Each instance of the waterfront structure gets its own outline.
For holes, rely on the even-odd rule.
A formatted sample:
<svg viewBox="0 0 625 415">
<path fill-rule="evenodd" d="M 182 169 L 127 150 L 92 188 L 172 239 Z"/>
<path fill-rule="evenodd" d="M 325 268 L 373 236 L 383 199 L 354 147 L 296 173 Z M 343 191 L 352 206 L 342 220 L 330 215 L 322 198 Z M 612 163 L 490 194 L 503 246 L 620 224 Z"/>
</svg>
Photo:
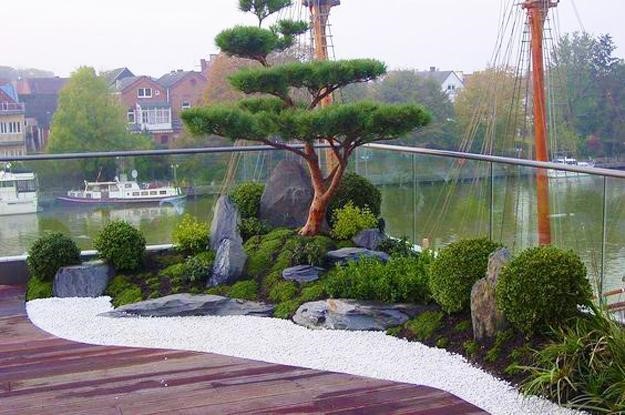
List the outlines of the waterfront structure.
<svg viewBox="0 0 625 415">
<path fill-rule="evenodd" d="M 20 102 L 16 91 L 13 85 L 8 84 L 0 85 L 0 156 L 20 156 L 26 154 L 25 131 L 25 109 L 24 104 Z"/>
</svg>

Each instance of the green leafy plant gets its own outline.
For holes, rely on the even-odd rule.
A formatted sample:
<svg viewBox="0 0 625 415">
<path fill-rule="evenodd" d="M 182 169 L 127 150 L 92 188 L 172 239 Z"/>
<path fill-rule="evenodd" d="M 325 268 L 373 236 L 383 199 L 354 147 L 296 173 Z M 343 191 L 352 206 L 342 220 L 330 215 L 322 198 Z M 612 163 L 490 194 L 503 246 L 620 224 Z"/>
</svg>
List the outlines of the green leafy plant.
<svg viewBox="0 0 625 415">
<path fill-rule="evenodd" d="M 350 239 L 358 233 L 363 230 L 377 227 L 377 220 L 367 207 L 361 209 L 360 207 L 354 206 L 352 202 L 348 202 L 345 206 L 334 211 L 332 216 L 333 218 L 333 224 L 331 233 L 334 238 L 342 240 Z"/>
<path fill-rule="evenodd" d="M 514 335 L 513 330 L 504 330 L 496 333 L 494 343 L 490 349 L 486 352 L 485 359 L 486 362 L 493 363 L 498 360 L 501 355 L 503 348 L 507 343 L 513 339 Z"/>
<path fill-rule="evenodd" d="M 328 212 L 333 212 L 344 207 L 351 202 L 352 205 L 361 209 L 367 208 L 376 218 L 380 216 L 382 196 L 380 190 L 370 181 L 366 178 L 355 173 L 347 172 L 344 177 L 328 207 Z M 334 221 L 332 215 L 329 215 L 329 222 L 332 227 Z"/>
<path fill-rule="evenodd" d="M 59 268 L 66 266 L 75 265 L 80 263 L 80 251 L 74 241 L 68 237 L 60 233 L 49 233 L 41 237 L 33 244 L 29 250 L 27 260 L 27 264 L 29 272 L 31 278 L 37 278 L 44 282 L 51 282 Z"/>
<path fill-rule="evenodd" d="M 329 273 L 325 281 L 325 286 L 328 294 L 336 298 L 353 298 L 361 300 L 370 300 L 388 303 L 398 303 L 402 302 L 424 304 L 430 302 L 430 292 L 428 286 L 428 276 L 426 265 L 429 261 L 429 257 L 426 253 L 418 257 L 392 258 L 386 263 L 373 258 L 365 258 L 337 267 Z"/>
<path fill-rule="evenodd" d="M 476 341 L 472 340 L 468 340 L 463 343 L 463 348 L 468 357 L 472 358 L 476 355 L 479 350 L 480 346 L 479 345 Z"/>
<path fill-rule="evenodd" d="M 30 301 L 36 299 L 48 298 L 52 297 L 53 291 L 53 285 L 51 281 L 44 281 L 36 277 L 32 276 L 27 280 L 25 300 Z"/>
<path fill-rule="evenodd" d="M 237 185 L 230 191 L 229 196 L 237 207 L 242 220 L 243 219 L 249 219 L 254 218 L 258 219 L 259 215 L 261 197 L 263 193 L 265 186 L 264 184 L 255 182 L 245 182 Z"/>
<path fill-rule="evenodd" d="M 98 251 L 98 256 L 111 265 L 118 271 L 136 271 L 143 263 L 146 242 L 142 234 L 135 228 L 126 222 L 122 221 L 112 221 L 106 225 L 94 240 L 94 246 Z"/>
<path fill-rule="evenodd" d="M 466 332 L 472 329 L 472 324 L 470 320 L 465 320 L 458 323 L 454 326 L 454 331 L 459 332 Z"/>
<path fill-rule="evenodd" d="M 534 353 L 533 364 L 518 368 L 529 374 L 522 384 L 522 389 L 525 393 L 545 396 L 565 406 L 594 413 L 616 414 L 625 412 L 625 330 L 607 311 L 591 305 L 589 314 L 573 318 L 565 327 L 552 328 L 551 336 L 552 340 Z"/>
<path fill-rule="evenodd" d="M 111 296 L 113 306 L 118 307 L 127 304 L 138 302 L 143 300 L 141 289 L 137 284 L 133 283 L 129 277 L 122 275 L 118 275 L 111 279 L 104 294 Z"/>
<path fill-rule="evenodd" d="M 259 235 L 263 235 L 269 232 L 271 228 L 264 222 L 259 219 L 255 218 L 243 218 L 239 224 L 238 227 L 239 232 L 243 240 L 246 241 L 251 237 Z"/>
<path fill-rule="evenodd" d="M 502 246 L 483 238 L 478 239 L 468 239 L 455 242 L 441 250 L 430 266 L 430 277 L 429 284 L 433 297 L 443 310 L 449 313 L 459 312 L 468 308 L 470 303 L 470 292 L 475 282 L 485 276 L 489 255 Z"/>
<path fill-rule="evenodd" d="M 566 251 L 553 246 L 541 246 L 524 250 L 502 270 L 496 288 L 496 300 L 498 306 L 512 325 L 525 333 L 530 334 L 551 325 L 558 325 L 577 314 L 579 305 L 585 305 L 591 302 L 592 291 L 586 275 L 586 269 L 580 258 L 573 251 Z"/>
<path fill-rule="evenodd" d="M 426 311 L 405 323 L 405 327 L 412 335 L 417 340 L 422 341 L 426 341 L 431 339 L 441 326 L 444 313 L 437 311 Z"/>
<path fill-rule="evenodd" d="M 257 300 L 258 292 L 258 285 L 256 281 L 252 280 L 247 280 L 245 281 L 239 281 L 232 285 L 232 286 L 228 292 L 228 296 L 232 298 L 254 301 Z"/>
<path fill-rule="evenodd" d="M 190 255 L 194 255 L 206 250 L 209 244 L 209 227 L 207 223 L 200 221 L 189 214 L 185 214 L 180 222 L 173 231 L 172 238 L 174 244 L 178 250 Z"/>
<path fill-rule="evenodd" d="M 215 253 L 212 251 L 205 251 L 186 259 L 184 263 L 183 279 L 190 282 L 204 282 L 210 275 L 215 257 Z"/>
<path fill-rule="evenodd" d="M 413 245 L 408 239 L 408 238 L 404 236 L 400 239 L 388 238 L 381 242 L 376 250 L 384 252 L 392 256 L 398 256 L 402 257 L 413 256 L 418 256 L 419 254 L 414 250 Z"/>
</svg>

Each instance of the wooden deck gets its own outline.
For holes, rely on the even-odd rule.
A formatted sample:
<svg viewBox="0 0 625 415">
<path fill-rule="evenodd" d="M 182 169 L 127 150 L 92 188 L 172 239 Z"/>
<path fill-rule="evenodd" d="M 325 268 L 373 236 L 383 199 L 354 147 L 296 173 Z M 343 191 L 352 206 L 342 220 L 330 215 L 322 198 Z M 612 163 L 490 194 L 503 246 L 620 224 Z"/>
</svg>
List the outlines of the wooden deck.
<svg viewBox="0 0 625 415">
<path fill-rule="evenodd" d="M 431 388 L 254 361 L 207 353 L 87 345 L 68 341 L 51 336 L 32 325 L 25 314 L 22 288 L 0 286 L 0 414 L 87 414 L 91 415 L 106 414 L 128 415 L 143 414 L 313 414 L 323 413 L 344 414 L 486 414 L 482 410 L 448 393 Z"/>
</svg>

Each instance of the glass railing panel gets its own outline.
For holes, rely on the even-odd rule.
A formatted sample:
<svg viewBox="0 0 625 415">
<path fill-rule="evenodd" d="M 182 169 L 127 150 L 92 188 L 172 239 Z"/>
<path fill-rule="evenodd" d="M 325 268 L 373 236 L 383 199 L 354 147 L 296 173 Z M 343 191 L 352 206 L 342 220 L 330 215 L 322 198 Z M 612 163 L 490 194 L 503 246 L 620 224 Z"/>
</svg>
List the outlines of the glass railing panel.
<svg viewBox="0 0 625 415">
<path fill-rule="evenodd" d="M 603 285 L 603 292 L 612 294 L 606 297 L 608 304 L 615 304 L 620 303 L 621 309 L 625 309 L 625 295 L 621 292 L 625 285 L 625 211 L 623 208 L 625 205 L 625 179 L 611 178 L 606 178 L 605 186 L 606 190 L 605 225 L 605 247 L 602 264 L 604 272 Z"/>
</svg>

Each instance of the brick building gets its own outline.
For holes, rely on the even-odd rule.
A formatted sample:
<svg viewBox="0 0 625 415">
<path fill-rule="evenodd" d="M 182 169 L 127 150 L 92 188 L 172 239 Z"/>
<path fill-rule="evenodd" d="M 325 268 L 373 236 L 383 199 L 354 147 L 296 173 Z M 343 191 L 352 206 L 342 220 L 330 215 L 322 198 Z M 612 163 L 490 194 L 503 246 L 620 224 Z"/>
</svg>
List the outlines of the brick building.
<svg viewBox="0 0 625 415">
<path fill-rule="evenodd" d="M 7 83 L 0 86 L 0 156 L 18 156 L 26 154 L 25 131 L 25 111 L 24 104 L 19 102 L 17 93 L 13 85 Z"/>
<path fill-rule="evenodd" d="M 171 106 L 172 112 L 172 122 L 174 133 L 174 139 L 179 137 L 183 128 L 180 116 L 182 111 L 201 104 L 202 99 L 207 83 L 205 76 L 199 72 L 193 71 L 176 70 L 162 76 L 157 82 L 165 88 L 166 88 L 168 100 Z"/>
</svg>

